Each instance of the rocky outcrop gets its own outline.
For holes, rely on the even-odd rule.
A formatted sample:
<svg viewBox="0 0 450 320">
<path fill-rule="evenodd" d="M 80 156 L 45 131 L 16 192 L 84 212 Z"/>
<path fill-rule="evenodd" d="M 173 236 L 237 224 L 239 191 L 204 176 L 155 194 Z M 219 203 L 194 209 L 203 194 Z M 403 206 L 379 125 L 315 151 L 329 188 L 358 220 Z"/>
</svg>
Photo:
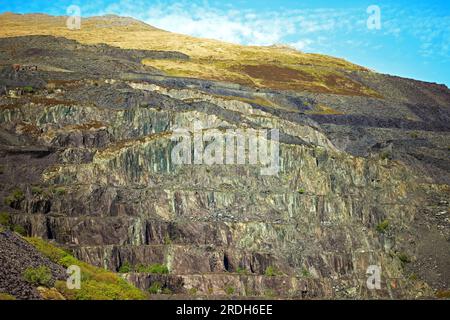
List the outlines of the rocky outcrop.
<svg viewBox="0 0 450 320">
<path fill-rule="evenodd" d="M 24 226 L 29 235 L 51 239 L 69 248 L 83 261 L 115 271 L 123 271 L 125 265 L 132 268 L 123 276 L 144 290 L 156 283 L 176 294 L 211 296 L 233 295 L 296 298 L 410 298 L 434 296 L 434 290 L 448 289 L 448 254 L 431 255 L 426 249 L 432 241 L 439 243 L 442 251 L 449 247 L 450 227 L 448 199 L 450 188 L 419 169 L 429 164 L 432 172 L 448 172 L 447 161 L 440 150 L 448 139 L 448 125 L 438 115 L 448 116 L 448 90 L 432 85 L 419 87 L 435 96 L 434 103 L 426 106 L 438 112 L 425 114 L 416 112 L 398 97 L 372 98 L 264 90 L 211 81 L 168 77 L 146 69 L 133 59 L 144 53 L 99 46 L 82 48 L 75 54 L 76 42 L 38 37 L 30 42 L 15 39 L 27 53 L 27 42 L 32 48 L 41 41 L 52 42 L 46 48 L 60 52 L 60 59 L 74 56 L 81 60 L 70 82 L 55 81 L 65 76 L 62 72 L 38 72 L 31 76 L 46 82 L 42 87 L 17 99 L 2 97 L 0 113 L 3 184 L 1 194 L 9 199 L 2 208 L 13 213 L 13 223 Z M 277 175 L 263 176 L 258 165 L 175 165 L 171 155 L 175 145 L 171 134 L 178 128 L 191 128 L 195 121 L 205 128 L 230 129 L 280 129 L 280 169 Z M 368 290 L 366 270 L 372 264 L 382 269 L 382 290 Z M 91 55 L 112 57 L 111 64 L 92 72 L 88 69 Z M 411 145 L 436 150 L 428 159 L 411 160 Z M 373 82 L 357 72 L 354 77 L 384 94 L 381 74 Z M 139 266 L 165 265 L 171 274 L 139 273 Z M 320 115 L 322 104 L 350 115 Z M 412 144 L 402 139 L 413 130 L 420 132 Z M 432 260 L 434 271 L 427 270 L 424 257 Z M 117 59 L 127 59 L 126 67 L 116 68 Z M 42 52 L 33 56 L 38 62 L 47 56 Z M 418 119 L 403 120 L 413 112 Z M 17 152 L 25 146 L 29 152 Z"/>
</svg>

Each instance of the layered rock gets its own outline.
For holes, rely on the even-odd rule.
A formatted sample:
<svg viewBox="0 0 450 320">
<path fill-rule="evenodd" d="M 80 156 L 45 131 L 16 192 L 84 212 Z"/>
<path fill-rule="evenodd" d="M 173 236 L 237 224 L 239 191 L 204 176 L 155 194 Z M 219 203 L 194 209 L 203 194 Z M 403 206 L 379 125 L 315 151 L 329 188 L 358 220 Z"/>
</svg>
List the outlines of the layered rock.
<svg viewBox="0 0 450 320">
<path fill-rule="evenodd" d="M 175 78 L 147 73 L 139 65 L 139 73 L 102 73 L 89 79 L 79 70 L 79 76 L 66 84 L 53 80 L 62 74 L 44 71 L 30 75 L 46 84 L 17 99 L 2 97 L 0 113 L 3 176 L 2 193 L 6 198 L 17 187 L 22 193 L 4 204 L 13 214 L 14 223 L 24 226 L 29 235 L 51 239 L 71 249 L 80 260 L 118 272 L 124 266 L 166 265 L 170 273 L 157 275 L 144 272 L 130 272 L 124 277 L 145 290 L 157 281 L 173 293 L 209 296 L 234 295 L 297 298 L 334 298 L 407 297 L 434 296 L 434 290 L 448 288 L 448 255 L 431 255 L 436 266 L 434 273 L 421 267 L 430 241 L 437 241 L 443 250 L 449 247 L 448 186 L 435 184 L 433 177 L 425 176 L 412 165 L 382 155 L 383 147 L 370 153 L 357 154 L 354 144 L 344 147 L 333 126 L 372 127 L 380 131 L 393 126 L 378 122 L 369 124 L 354 117 L 341 118 L 331 125 L 326 117 L 308 113 L 325 101 L 329 104 L 355 106 L 364 99 L 398 110 L 393 100 L 362 97 L 341 97 L 303 93 L 264 91 L 236 85 Z M 279 146 L 280 166 L 278 174 L 263 176 L 259 165 L 176 165 L 172 158 L 173 132 L 180 128 L 192 129 L 193 123 L 199 123 L 204 128 L 254 130 L 275 128 L 280 130 Z M 372 264 L 382 269 L 382 290 L 368 290 L 366 270 Z M 447 128 L 440 123 L 416 124 L 410 128 L 428 131 L 447 139 Z M 106 47 L 85 49 L 130 60 L 142 53 L 116 51 Z M 424 241 L 423 234 L 429 232 L 431 240 Z M 367 150 L 369 142 L 362 142 L 361 148 Z M 448 98 L 448 89 L 438 94 Z"/>
</svg>

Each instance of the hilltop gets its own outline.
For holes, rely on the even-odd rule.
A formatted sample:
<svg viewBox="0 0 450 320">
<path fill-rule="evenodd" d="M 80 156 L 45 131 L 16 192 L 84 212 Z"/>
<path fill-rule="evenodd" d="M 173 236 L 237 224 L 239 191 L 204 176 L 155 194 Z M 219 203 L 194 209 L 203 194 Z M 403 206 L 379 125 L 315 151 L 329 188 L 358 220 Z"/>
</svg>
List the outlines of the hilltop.
<svg viewBox="0 0 450 320">
<path fill-rule="evenodd" d="M 267 47 L 258 47 L 244 46 L 207 39 L 203 39 L 167 32 L 133 19 L 114 16 L 83 18 L 81 30 L 68 30 L 65 25 L 67 17 L 54 17 L 40 14 L 28 15 L 2 14 L 0 18 L 0 22 L 4 27 L 0 32 L 0 37 L 6 37 L 26 35 L 45 35 L 60 36 L 87 44 L 103 43 L 125 49 L 177 51 L 190 56 L 189 61 L 143 60 L 144 64 L 156 67 L 171 75 L 192 77 L 213 80 L 221 80 L 273 89 L 303 89 L 315 92 L 341 93 L 353 95 L 376 95 L 376 93 L 354 81 L 345 74 L 346 71 L 367 70 L 344 60 L 322 55 L 302 53 L 289 48 L 277 46 Z"/>
</svg>

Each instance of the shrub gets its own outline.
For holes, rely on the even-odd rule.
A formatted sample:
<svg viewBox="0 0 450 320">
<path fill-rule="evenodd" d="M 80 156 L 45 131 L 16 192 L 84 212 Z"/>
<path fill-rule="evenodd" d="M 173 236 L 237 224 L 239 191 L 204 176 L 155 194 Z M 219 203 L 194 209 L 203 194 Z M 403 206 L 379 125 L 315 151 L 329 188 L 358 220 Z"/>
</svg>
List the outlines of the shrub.
<svg viewBox="0 0 450 320">
<path fill-rule="evenodd" d="M 390 159 L 391 157 L 391 153 L 388 151 L 383 151 L 380 155 L 380 159 L 383 160 Z"/>
<path fill-rule="evenodd" d="M 41 285 L 46 287 L 50 287 L 51 285 L 52 279 L 52 275 L 50 269 L 46 266 L 41 266 L 37 268 L 28 268 L 24 271 L 23 276 L 24 280 L 36 286 Z"/>
<path fill-rule="evenodd" d="M 68 255 L 64 256 L 58 260 L 58 264 L 59 264 L 67 268 L 68 267 L 72 265 L 77 265 L 77 260 L 73 257 L 71 255 L 67 254 Z"/>
<path fill-rule="evenodd" d="M 161 283 L 156 281 L 157 282 L 152 283 L 152 284 L 149 288 L 148 290 L 150 294 L 157 294 L 161 292 L 162 290 L 162 285 Z"/>
<path fill-rule="evenodd" d="M 8 228 L 11 224 L 11 215 L 9 213 L 5 212 L 1 212 L 0 215 L 0 225 L 7 226 Z"/>
<path fill-rule="evenodd" d="M 268 297 L 269 298 L 274 298 L 276 295 L 275 291 L 271 289 L 266 289 L 264 292 L 264 296 Z"/>
<path fill-rule="evenodd" d="M 131 266 L 129 262 L 124 262 L 126 263 L 123 263 L 120 267 L 118 271 L 120 273 L 127 273 L 131 272 Z"/>
<path fill-rule="evenodd" d="M 34 90 L 32 86 L 25 86 L 24 88 L 23 86 L 23 91 L 27 93 L 31 93 L 35 91 Z"/>
<path fill-rule="evenodd" d="M 304 268 L 303 268 L 301 273 L 303 277 L 310 277 L 311 274 L 310 273 L 308 269 Z"/>
<path fill-rule="evenodd" d="M 300 194 L 304 194 L 306 192 L 304 188 L 300 188 L 297 192 Z"/>
<path fill-rule="evenodd" d="M 168 288 L 164 288 L 162 291 L 162 294 L 171 295 L 172 294 L 172 290 Z"/>
<path fill-rule="evenodd" d="M 405 253 L 398 253 L 397 256 L 402 263 L 403 264 L 410 263 L 411 261 L 410 257 Z"/>
<path fill-rule="evenodd" d="M 188 292 L 189 292 L 190 295 L 196 295 L 198 290 L 196 289 L 198 288 L 190 288 Z"/>
<path fill-rule="evenodd" d="M 389 226 L 389 221 L 387 220 L 383 220 L 383 221 L 379 223 L 376 227 L 376 230 L 380 233 L 385 233 L 387 230 Z"/>
<path fill-rule="evenodd" d="M 2 229 L 4 230 L 5 228 L 11 230 L 14 232 L 23 236 L 26 236 L 27 234 L 27 230 L 21 225 L 14 224 L 13 226 L 11 216 L 9 213 L 3 212 L 4 213 L 0 213 L 0 225 L 4 227 L 6 227 Z"/>
<path fill-rule="evenodd" d="M 173 244 L 172 243 L 172 241 L 168 235 L 165 235 L 164 238 L 164 244 L 167 245 Z"/>
<path fill-rule="evenodd" d="M 14 225 L 12 229 L 12 230 L 18 234 L 23 235 L 21 236 L 25 236 L 27 235 L 27 231 L 26 230 L 23 226 L 19 225 Z"/>
<path fill-rule="evenodd" d="M 135 272 L 140 273 L 150 273 L 150 266 L 141 264 L 138 265 L 133 268 L 134 273 Z"/>
<path fill-rule="evenodd" d="M 54 193 L 58 196 L 61 196 L 66 194 L 66 189 L 63 187 L 58 187 L 54 189 Z"/>
<path fill-rule="evenodd" d="M 229 286 L 225 288 L 225 291 L 227 295 L 233 295 L 235 293 L 235 289 L 233 287 Z"/>
<path fill-rule="evenodd" d="M 25 199 L 24 193 L 23 193 L 21 189 L 17 188 L 12 191 L 12 192 L 9 196 L 5 197 L 4 201 L 5 205 L 10 206 L 14 204 L 15 202 L 19 202 Z"/>
<path fill-rule="evenodd" d="M 167 274 L 169 273 L 169 269 L 164 265 L 163 265 L 156 264 L 151 266 L 149 272 L 155 274 Z"/>
<path fill-rule="evenodd" d="M 33 195 L 38 195 L 42 194 L 42 190 L 43 191 L 41 187 L 37 186 L 33 186 L 31 190 Z"/>
<path fill-rule="evenodd" d="M 3 174 L 4 172 L 4 166 L 2 165 L 0 165 L 0 174 Z"/>
<path fill-rule="evenodd" d="M 265 272 L 265 276 L 269 276 L 270 277 L 280 275 L 280 272 L 276 270 L 277 269 L 272 266 L 270 266 L 266 268 Z"/>
<path fill-rule="evenodd" d="M 407 278 L 412 281 L 417 281 L 418 279 L 418 278 L 417 274 L 413 273 Z"/>
<path fill-rule="evenodd" d="M 248 272 L 246 268 L 239 267 L 236 269 L 236 273 L 245 275 L 249 273 Z"/>
</svg>

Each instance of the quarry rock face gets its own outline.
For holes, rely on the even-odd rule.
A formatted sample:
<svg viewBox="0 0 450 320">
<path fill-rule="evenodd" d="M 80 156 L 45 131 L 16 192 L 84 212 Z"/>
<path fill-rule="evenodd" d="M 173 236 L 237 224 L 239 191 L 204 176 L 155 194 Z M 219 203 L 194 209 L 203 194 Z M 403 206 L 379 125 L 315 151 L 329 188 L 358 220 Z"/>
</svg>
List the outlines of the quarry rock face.
<svg viewBox="0 0 450 320">
<path fill-rule="evenodd" d="M 446 87 L 362 71 L 351 71 L 349 78 L 379 93 L 380 97 L 264 89 L 224 82 L 170 76 L 159 70 L 140 64 L 142 58 L 189 61 L 189 56 L 179 52 L 125 50 L 104 45 L 89 46 L 70 40 L 45 36 L 0 39 L 0 48 L 16 45 L 15 56 L 2 52 L 0 85 L 5 88 L 32 87 L 17 97 L 0 96 L 0 133 L 2 210 L 11 213 L 14 224 L 23 226 L 28 235 L 53 240 L 74 253 L 80 260 L 118 272 L 129 266 L 123 277 L 145 291 L 157 282 L 175 294 L 207 296 L 274 297 L 302 299 L 333 298 L 405 298 L 434 297 L 437 291 L 448 291 L 450 282 L 449 149 L 450 92 Z M 280 141 L 270 141 L 279 148 L 279 167 L 276 175 L 262 175 L 260 166 L 252 164 L 175 164 L 173 132 L 181 128 L 192 130 L 194 124 L 221 130 L 280 130 Z M 381 287 L 373 290 L 367 284 L 371 265 L 381 270 Z M 9 65 L 26 60 L 38 66 L 38 70 L 14 71 Z M 167 272 L 150 272 L 138 266 L 166 265 Z"/>
</svg>

